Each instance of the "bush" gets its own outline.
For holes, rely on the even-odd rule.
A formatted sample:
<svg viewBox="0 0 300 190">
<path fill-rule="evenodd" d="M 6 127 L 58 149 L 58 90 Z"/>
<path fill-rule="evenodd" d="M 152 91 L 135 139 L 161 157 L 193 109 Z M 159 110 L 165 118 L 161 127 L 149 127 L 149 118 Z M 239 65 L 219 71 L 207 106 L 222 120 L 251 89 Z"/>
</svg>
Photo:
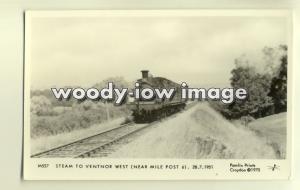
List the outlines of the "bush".
<svg viewBox="0 0 300 190">
<path fill-rule="evenodd" d="M 107 108 L 102 102 L 96 102 L 86 101 L 81 103 L 77 103 L 73 105 L 71 110 L 66 111 L 57 116 L 46 116 L 38 115 L 34 113 L 31 114 L 31 137 L 36 138 L 42 136 L 56 135 L 57 134 L 67 132 L 78 129 L 87 128 L 94 124 L 102 123 L 107 121 L 107 109 L 111 119 L 129 115 L 129 110 L 124 106 L 116 107 L 110 104 L 107 104 Z"/>
</svg>

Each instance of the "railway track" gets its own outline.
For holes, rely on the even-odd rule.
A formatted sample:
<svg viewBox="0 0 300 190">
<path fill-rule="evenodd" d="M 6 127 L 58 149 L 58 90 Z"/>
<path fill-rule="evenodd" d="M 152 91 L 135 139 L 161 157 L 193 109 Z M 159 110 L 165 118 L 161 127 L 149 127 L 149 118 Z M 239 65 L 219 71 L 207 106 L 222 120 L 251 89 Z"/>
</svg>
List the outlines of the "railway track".
<svg viewBox="0 0 300 190">
<path fill-rule="evenodd" d="M 52 149 L 35 154 L 31 155 L 32 158 L 61 158 L 66 157 L 70 158 L 89 157 L 92 153 L 96 151 L 104 148 L 111 145 L 120 140 L 147 127 L 153 124 L 152 123 L 148 124 L 140 124 L 128 123 L 112 129 L 102 132 L 92 136 L 87 137 L 83 139 L 78 140 Z"/>
<path fill-rule="evenodd" d="M 149 130 L 158 126 L 160 125 L 156 125 L 154 124 L 160 121 L 156 121 L 152 123 L 147 125 L 146 127 L 142 128 L 142 130 L 138 130 L 126 136 L 126 138 L 121 138 L 116 141 L 108 146 L 93 150 L 93 152 L 87 156 L 90 157 L 98 157 L 96 158 L 102 157 L 106 157 L 113 152 L 114 152 L 120 148 L 120 146 L 124 145 L 134 140 L 136 136 L 139 136 L 143 134 L 141 133 L 145 133 Z M 174 118 L 179 113 L 177 113 L 162 119 L 164 120 L 162 121 L 167 120 Z M 186 105 L 186 107 L 185 111 L 197 104 L 194 102 Z M 87 157 L 84 155 L 82 155 L 82 157 Z"/>
<path fill-rule="evenodd" d="M 85 138 L 45 151 L 35 154 L 31 155 L 32 158 L 74 158 L 97 157 L 104 157 L 108 156 L 111 152 L 115 151 L 121 144 L 125 144 L 129 142 L 131 137 L 133 137 L 146 129 L 150 129 L 153 125 L 160 121 L 155 121 L 155 122 L 144 124 L 129 123 L 121 125 L 117 127 Z M 178 114 L 171 115 L 167 118 L 171 118 Z M 188 110 L 193 105 L 187 105 Z"/>
</svg>

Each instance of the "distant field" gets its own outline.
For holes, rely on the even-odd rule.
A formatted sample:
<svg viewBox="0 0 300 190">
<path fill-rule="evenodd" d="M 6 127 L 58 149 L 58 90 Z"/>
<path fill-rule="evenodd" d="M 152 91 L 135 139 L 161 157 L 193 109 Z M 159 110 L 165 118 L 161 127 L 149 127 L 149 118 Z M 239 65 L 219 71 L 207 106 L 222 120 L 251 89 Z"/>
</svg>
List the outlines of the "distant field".
<svg viewBox="0 0 300 190">
<path fill-rule="evenodd" d="M 286 113 L 282 113 L 274 115 L 263 118 L 258 119 L 254 121 L 249 124 L 249 128 L 255 131 L 257 135 L 266 138 L 268 144 L 270 144 L 273 148 L 276 153 L 277 158 L 285 158 L 286 152 L 286 140 L 287 132 L 286 134 L 287 126 L 287 117 Z"/>
</svg>

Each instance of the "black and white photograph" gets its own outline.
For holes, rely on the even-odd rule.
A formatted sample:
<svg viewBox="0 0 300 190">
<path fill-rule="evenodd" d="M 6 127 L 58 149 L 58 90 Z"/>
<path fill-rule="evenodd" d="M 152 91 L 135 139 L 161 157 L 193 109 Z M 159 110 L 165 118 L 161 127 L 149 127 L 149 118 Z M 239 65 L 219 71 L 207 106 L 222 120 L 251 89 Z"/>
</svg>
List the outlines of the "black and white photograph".
<svg viewBox="0 0 300 190">
<path fill-rule="evenodd" d="M 180 178 L 190 171 L 194 177 L 186 177 L 192 179 L 216 177 L 226 179 L 226 172 L 230 173 L 229 178 L 233 179 L 259 175 L 277 170 L 278 178 L 287 178 L 289 173 L 291 128 L 290 123 L 290 55 L 291 48 L 290 44 L 291 34 L 289 13 L 277 11 L 190 11 L 27 11 L 25 17 L 25 68 L 24 147 L 25 172 L 34 179 L 44 171 L 38 164 L 52 163 L 53 169 L 59 167 L 76 169 L 77 163 L 98 162 L 102 164 L 127 160 L 137 164 L 124 164 L 126 172 L 131 173 L 126 168 L 137 169 L 144 173 L 155 168 L 151 162 L 171 163 L 179 161 L 179 166 L 162 166 L 163 172 L 171 172 L 169 179 Z M 240 175 L 245 168 L 247 175 Z M 224 171 L 218 174 L 218 166 Z M 180 170 L 178 175 L 171 173 Z M 206 171 L 209 177 L 203 177 Z M 133 172 L 132 176 L 139 176 Z M 93 171 L 93 176 L 98 175 Z"/>
</svg>

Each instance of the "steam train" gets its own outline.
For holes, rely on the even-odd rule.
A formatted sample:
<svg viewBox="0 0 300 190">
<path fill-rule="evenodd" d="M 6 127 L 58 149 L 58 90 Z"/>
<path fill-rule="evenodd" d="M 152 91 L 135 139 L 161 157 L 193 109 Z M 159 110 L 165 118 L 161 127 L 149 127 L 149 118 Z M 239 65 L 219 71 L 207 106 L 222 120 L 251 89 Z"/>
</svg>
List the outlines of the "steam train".
<svg viewBox="0 0 300 190">
<path fill-rule="evenodd" d="M 181 99 L 181 86 L 178 84 L 172 81 L 162 77 L 154 77 L 150 75 L 148 70 L 142 70 L 142 78 L 137 80 L 137 83 L 139 83 L 139 87 L 141 90 L 145 88 L 158 89 L 168 89 L 174 88 L 175 90 L 174 96 L 170 99 L 160 99 L 156 98 L 151 100 L 145 100 L 141 99 L 132 101 L 127 103 L 127 107 L 132 111 L 133 121 L 136 123 L 148 123 L 168 116 L 180 111 L 185 108 L 186 102 Z"/>
</svg>

